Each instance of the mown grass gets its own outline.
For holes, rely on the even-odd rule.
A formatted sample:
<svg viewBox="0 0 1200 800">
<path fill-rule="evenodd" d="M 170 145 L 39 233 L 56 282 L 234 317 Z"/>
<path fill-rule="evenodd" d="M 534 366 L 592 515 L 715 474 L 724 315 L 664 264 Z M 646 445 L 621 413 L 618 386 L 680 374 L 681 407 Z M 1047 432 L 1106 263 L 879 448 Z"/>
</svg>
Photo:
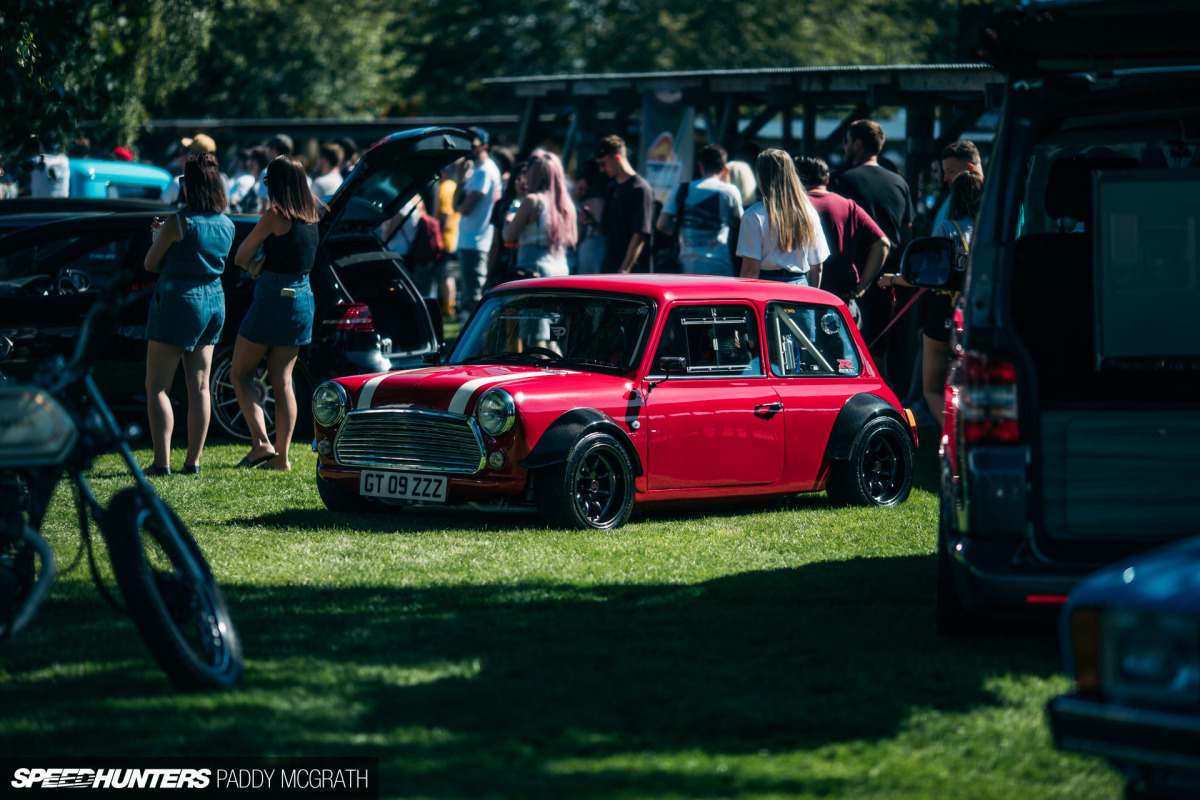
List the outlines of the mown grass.
<svg viewBox="0 0 1200 800">
<path fill-rule="evenodd" d="M 190 526 L 222 583 L 245 641 L 246 677 L 237 692 L 193 696 L 175 694 L 127 622 L 104 604 L 82 569 L 60 580 L 31 630 L 0 648 L 0 746 L 10 755 L 379 755 L 386 797 L 698 798 L 702 797 L 1091 798 L 1119 796 L 1119 779 L 1100 762 L 1061 754 L 1051 746 L 1042 711 L 1046 700 L 1068 688 L 1050 625 L 1022 627 L 984 638 L 947 641 L 931 631 L 935 502 L 928 466 L 909 503 L 895 510 L 832 509 L 821 494 L 774 503 L 639 516 L 618 532 L 582 534 L 543 529 L 534 516 L 454 511 L 333 516 L 323 509 L 313 487 L 314 456 L 298 444 L 291 475 L 233 469 L 244 448 L 222 444 L 207 450 L 203 476 L 155 479 L 160 491 Z M 61 487 L 47 531 L 60 559 L 69 560 L 77 541 L 68 494 Z M 105 459 L 92 471 L 98 493 L 106 497 L 128 484 L 115 459 Z"/>
</svg>

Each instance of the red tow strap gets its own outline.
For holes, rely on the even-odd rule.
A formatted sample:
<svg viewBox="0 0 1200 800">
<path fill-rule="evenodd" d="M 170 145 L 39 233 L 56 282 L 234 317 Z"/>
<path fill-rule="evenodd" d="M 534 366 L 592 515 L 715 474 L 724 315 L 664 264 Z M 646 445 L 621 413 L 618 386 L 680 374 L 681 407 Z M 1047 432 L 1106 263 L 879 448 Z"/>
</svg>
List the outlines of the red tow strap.
<svg viewBox="0 0 1200 800">
<path fill-rule="evenodd" d="M 906 304 L 896 313 L 885 327 L 868 345 L 868 349 L 873 348 L 878 341 L 879 341 L 909 309 L 918 299 L 921 295 L 927 291 L 925 288 L 920 288 Z"/>
</svg>

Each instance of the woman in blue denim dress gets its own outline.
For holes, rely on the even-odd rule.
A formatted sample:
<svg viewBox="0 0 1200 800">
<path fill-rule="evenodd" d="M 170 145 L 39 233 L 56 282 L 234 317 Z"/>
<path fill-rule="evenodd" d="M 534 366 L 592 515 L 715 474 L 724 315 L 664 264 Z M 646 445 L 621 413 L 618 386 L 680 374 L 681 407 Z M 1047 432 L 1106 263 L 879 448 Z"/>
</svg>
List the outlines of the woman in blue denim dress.
<svg viewBox="0 0 1200 800">
<path fill-rule="evenodd" d="M 225 301 L 220 278 L 236 232 L 233 222 L 222 212 L 227 205 L 226 189 L 214 154 L 191 154 L 185 163 L 181 186 L 186 208 L 165 222 L 155 219 L 156 237 L 143 263 L 147 271 L 160 273 L 148 316 L 146 386 L 149 421 L 154 453 L 153 465 L 144 471 L 149 475 L 170 475 L 170 443 L 175 421 L 168 394 L 179 363 L 183 363 L 188 396 L 188 447 L 181 473 L 199 474 L 199 462 L 210 420 L 209 378 L 214 347 L 221 335 L 225 316 Z"/>
<path fill-rule="evenodd" d="M 234 262 L 257 279 L 253 302 L 239 329 L 230 373 L 240 407 L 251 432 L 251 449 L 238 466 L 259 466 L 270 469 L 290 470 L 289 447 L 298 411 L 291 378 L 300 348 L 311 341 L 315 303 L 308 279 L 315 260 L 318 237 L 319 203 L 310 191 L 302 162 L 291 156 L 279 156 L 269 164 L 265 180 L 271 205 L 238 249 Z M 276 433 L 274 450 L 268 436 L 263 411 L 257 400 L 254 378 L 257 367 L 266 357 L 268 376 L 276 395 Z"/>
</svg>

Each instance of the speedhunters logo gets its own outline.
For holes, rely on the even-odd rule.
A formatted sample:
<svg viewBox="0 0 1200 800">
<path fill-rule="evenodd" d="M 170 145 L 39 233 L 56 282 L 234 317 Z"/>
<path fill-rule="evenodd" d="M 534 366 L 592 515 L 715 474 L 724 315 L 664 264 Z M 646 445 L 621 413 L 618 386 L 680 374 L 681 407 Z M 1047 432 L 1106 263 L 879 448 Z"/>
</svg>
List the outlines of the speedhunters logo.
<svg viewBox="0 0 1200 800">
<path fill-rule="evenodd" d="M 171 758 L 10 758 L 0 758 L 0 796 L 29 796 L 25 791 L 72 789 L 93 792 L 120 792 L 127 796 L 132 792 L 139 799 L 169 797 L 234 797 L 249 800 L 272 800 L 276 798 L 291 800 L 378 800 L 380 789 L 378 759 L 357 757 Z M 11 790 L 24 790 L 19 795 Z"/>
<path fill-rule="evenodd" d="M 60 768 L 38 769 L 18 768 L 10 785 L 17 789 L 40 788 L 51 788 L 182 789 L 203 789 L 208 787 L 212 771 L 206 769 L 116 769 Z"/>
</svg>

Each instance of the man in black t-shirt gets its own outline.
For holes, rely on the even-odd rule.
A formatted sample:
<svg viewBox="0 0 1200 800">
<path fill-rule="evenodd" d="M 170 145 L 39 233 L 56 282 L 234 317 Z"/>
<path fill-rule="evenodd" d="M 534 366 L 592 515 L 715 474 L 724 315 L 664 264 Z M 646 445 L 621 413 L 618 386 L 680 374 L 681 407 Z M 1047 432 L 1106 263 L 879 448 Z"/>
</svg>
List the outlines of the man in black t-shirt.
<svg viewBox="0 0 1200 800">
<path fill-rule="evenodd" d="M 653 193 L 649 183 L 634 171 L 627 158 L 625 142 L 616 135 L 604 138 L 596 147 L 595 158 L 602 171 L 611 178 L 602 214 L 601 227 L 606 243 L 603 271 L 607 273 L 652 272 L 649 242 L 653 223 Z"/>
<path fill-rule="evenodd" d="M 872 120 L 857 120 L 851 124 L 844 139 L 843 148 L 850 168 L 841 173 L 831 187 L 837 193 L 852 200 L 864 209 L 880 228 L 892 246 L 883 271 L 889 273 L 898 272 L 900 256 L 909 239 L 915 214 L 908 185 L 900 176 L 884 167 L 877 161 L 885 140 L 883 128 Z M 861 331 L 867 343 L 872 342 L 887 325 L 892 314 L 892 298 L 890 293 L 877 287 L 872 281 L 859 303 L 862 318 Z M 894 328 L 872 350 L 873 359 L 887 378 L 894 371 L 887 362 L 888 343 L 894 333 Z M 894 376 L 896 381 L 906 382 L 908 376 L 906 372 Z M 903 396 L 905 390 L 902 384 L 898 389 Z"/>
</svg>

